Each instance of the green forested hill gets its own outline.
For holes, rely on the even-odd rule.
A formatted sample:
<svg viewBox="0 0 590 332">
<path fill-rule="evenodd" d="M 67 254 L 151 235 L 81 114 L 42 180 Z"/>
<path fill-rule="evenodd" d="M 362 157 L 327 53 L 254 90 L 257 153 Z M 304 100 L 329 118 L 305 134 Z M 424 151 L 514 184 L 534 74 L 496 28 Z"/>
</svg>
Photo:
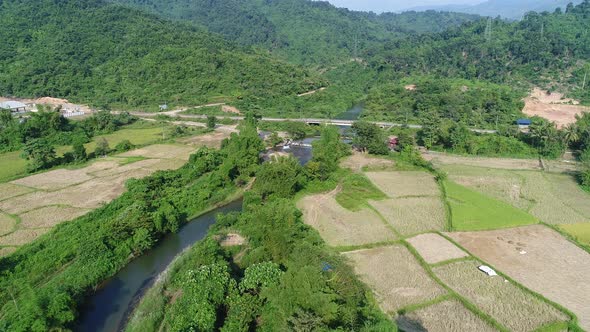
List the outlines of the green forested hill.
<svg viewBox="0 0 590 332">
<path fill-rule="evenodd" d="M 253 51 L 240 48 L 201 29 L 173 23 L 139 11 L 96 0 L 18 0 L 6 0 L 0 3 L 0 95 L 26 97 L 49 95 L 87 102 L 97 106 L 109 105 L 122 108 L 153 107 L 163 102 L 175 104 L 196 104 L 217 99 L 252 101 L 263 107 L 285 96 L 291 96 L 325 85 L 323 79 L 297 67 Z"/>
<path fill-rule="evenodd" d="M 440 13 L 432 11 L 420 13 L 412 12 L 401 14 L 385 14 L 379 15 L 336 8 L 327 2 L 303 0 L 228 0 L 220 1 L 198 0 L 110 0 L 116 2 L 146 9 L 172 19 L 185 20 L 243 44 L 260 46 L 282 56 L 292 62 L 317 65 L 329 65 L 346 62 L 354 57 L 358 57 L 371 45 L 393 38 L 415 33 L 438 32 L 465 22 L 476 20 L 478 16 L 474 15 L 451 13 Z"/>
<path fill-rule="evenodd" d="M 400 77 L 409 74 L 431 74 L 447 77 L 455 77 L 469 79 L 479 79 L 514 85 L 538 84 L 550 88 L 562 88 L 567 90 L 573 95 L 590 101 L 590 92 L 580 90 L 590 57 L 590 1 L 586 0 L 581 4 L 571 8 L 566 12 L 557 11 L 553 13 L 530 13 L 521 21 L 512 23 L 494 19 L 489 23 L 485 20 L 468 23 L 438 34 L 416 36 L 381 44 L 378 49 L 371 50 L 371 66 L 379 70 L 390 70 L 396 72 Z"/>
</svg>

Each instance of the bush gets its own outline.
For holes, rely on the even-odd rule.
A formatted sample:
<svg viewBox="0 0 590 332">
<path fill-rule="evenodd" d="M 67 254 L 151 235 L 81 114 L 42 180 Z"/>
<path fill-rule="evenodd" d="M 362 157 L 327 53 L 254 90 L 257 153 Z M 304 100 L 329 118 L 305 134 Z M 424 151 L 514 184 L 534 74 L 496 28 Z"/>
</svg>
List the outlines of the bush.
<svg viewBox="0 0 590 332">
<path fill-rule="evenodd" d="M 135 145 L 133 144 L 128 140 L 124 140 L 120 142 L 115 146 L 115 150 L 118 152 L 123 152 L 131 150 L 135 148 Z"/>
</svg>

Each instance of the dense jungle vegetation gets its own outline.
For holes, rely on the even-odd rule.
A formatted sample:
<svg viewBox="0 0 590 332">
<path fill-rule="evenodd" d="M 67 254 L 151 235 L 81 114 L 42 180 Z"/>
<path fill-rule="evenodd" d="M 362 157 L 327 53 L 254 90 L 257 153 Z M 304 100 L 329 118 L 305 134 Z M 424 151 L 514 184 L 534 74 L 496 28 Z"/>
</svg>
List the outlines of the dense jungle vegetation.
<svg viewBox="0 0 590 332">
<path fill-rule="evenodd" d="M 302 93 L 325 85 L 325 80 L 308 71 L 253 50 L 241 48 L 201 29 L 173 23 L 136 10 L 106 3 L 100 0 L 64 1 L 5 0 L 0 2 L 0 68 L 0 95 L 28 97 L 43 96 L 57 96 L 88 103 L 99 108 L 140 108 L 157 109 L 157 105 L 167 102 L 171 104 L 194 105 L 214 100 L 241 101 L 245 106 L 255 104 L 272 109 L 274 100 Z"/>
</svg>

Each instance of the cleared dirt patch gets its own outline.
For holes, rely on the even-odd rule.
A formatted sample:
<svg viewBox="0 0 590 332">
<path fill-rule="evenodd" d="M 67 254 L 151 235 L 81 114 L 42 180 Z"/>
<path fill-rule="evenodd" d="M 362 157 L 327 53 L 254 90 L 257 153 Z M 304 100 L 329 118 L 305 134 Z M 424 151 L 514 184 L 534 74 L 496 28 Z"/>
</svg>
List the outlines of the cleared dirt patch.
<svg viewBox="0 0 590 332">
<path fill-rule="evenodd" d="M 396 236 L 385 226 L 380 218 L 372 211 L 365 208 L 357 212 L 353 212 L 342 207 L 335 199 L 332 194 L 323 194 L 304 197 L 297 204 L 298 208 L 302 210 L 305 223 L 315 228 L 329 245 L 334 246 L 340 246 L 361 245 L 396 240 Z"/>
<path fill-rule="evenodd" d="M 142 148 L 130 151 L 119 155 L 119 156 L 124 157 L 142 157 L 156 159 L 177 159 L 188 160 L 190 155 L 195 152 L 195 149 L 192 147 L 176 145 L 156 144 L 157 145 L 152 145 Z"/>
<path fill-rule="evenodd" d="M 233 233 L 229 233 L 219 241 L 222 247 L 239 246 L 243 245 L 247 242 L 245 238 L 239 234 Z"/>
<path fill-rule="evenodd" d="M 423 172 L 406 171 L 404 172 L 369 172 L 365 174 L 378 188 L 392 198 L 410 196 L 440 196 L 440 191 L 434 177 L 430 174 Z"/>
<path fill-rule="evenodd" d="M 524 99 L 525 106 L 522 112 L 530 116 L 539 116 L 557 124 L 560 128 L 572 123 L 576 123 L 576 115 L 580 115 L 585 112 L 590 112 L 590 107 L 580 106 L 578 101 L 570 99 L 563 98 L 563 94 L 557 93 L 549 93 L 535 87 L 530 96 Z"/>
<path fill-rule="evenodd" d="M 434 264 L 448 260 L 466 257 L 468 256 L 468 254 L 449 241 L 438 234 L 429 233 L 427 234 L 422 234 L 407 240 L 418 252 L 425 261 L 430 264 Z"/>
<path fill-rule="evenodd" d="M 370 171 L 387 170 L 392 170 L 395 165 L 395 163 L 391 160 L 373 157 L 367 154 L 356 152 L 355 151 L 352 155 L 344 159 L 341 163 L 341 167 L 346 168 L 359 172 L 366 168 Z"/>
<path fill-rule="evenodd" d="M 355 271 L 366 284 L 372 289 L 379 304 L 383 311 L 392 314 L 403 307 L 428 301 L 445 294 L 445 290 L 430 278 L 411 253 L 404 246 L 389 246 L 350 252 L 343 254 L 352 261 Z"/>
<path fill-rule="evenodd" d="M 512 283 L 506 281 L 500 276 L 491 277 L 478 270 L 479 262 L 475 261 L 462 261 L 433 268 L 436 275 L 451 288 L 474 304 L 481 310 L 494 318 L 512 331 L 519 332 L 531 331 L 546 324 L 558 321 L 565 321 L 569 318 L 557 309 L 525 292 Z"/>
<path fill-rule="evenodd" d="M 26 244 L 31 242 L 40 236 L 48 232 L 51 229 L 35 229 L 33 230 L 18 230 L 6 236 L 0 237 L 0 246 L 18 246 Z"/>
<path fill-rule="evenodd" d="M 8 256 L 17 250 L 17 248 L 15 247 L 2 247 L 4 248 L 0 248 L 0 257 L 4 257 Z"/>
<path fill-rule="evenodd" d="M 30 192 L 34 190 L 33 189 L 9 183 L 4 183 L 0 184 L 0 201 L 3 200 L 13 197 L 25 194 Z"/>
<path fill-rule="evenodd" d="M 424 332 L 428 331 L 433 332 L 464 331 L 492 332 L 496 330 L 467 309 L 460 303 L 454 300 L 450 300 L 435 304 L 403 315 L 397 318 L 396 321 L 400 329 L 407 332 Z"/>
<path fill-rule="evenodd" d="M 214 148 L 219 148 L 223 140 L 230 137 L 231 131 L 227 130 L 222 131 L 216 131 L 212 133 L 185 138 L 177 140 L 180 143 L 190 145 L 194 147 L 205 147 L 203 146 Z"/>
<path fill-rule="evenodd" d="M 11 183 L 44 190 L 56 190 L 87 181 L 93 178 L 92 176 L 88 175 L 84 169 L 73 170 L 59 169 L 39 174 L 30 176 L 17 180 L 11 182 Z"/>
<path fill-rule="evenodd" d="M 72 220 L 89 212 L 91 210 L 70 207 L 58 206 L 48 206 L 22 214 L 20 215 L 21 221 L 20 227 L 25 228 L 46 228 L 53 227 L 62 222 Z"/>
<path fill-rule="evenodd" d="M 398 232 L 405 236 L 417 234 L 432 231 L 441 231 L 445 229 L 446 219 L 446 214 L 444 206 L 440 198 L 436 197 L 412 197 L 408 198 L 391 199 L 379 201 L 370 201 L 370 203 Z"/>
<path fill-rule="evenodd" d="M 542 169 L 539 161 L 534 159 L 520 159 L 498 158 L 470 157 L 461 156 L 435 152 L 431 152 L 423 153 L 423 157 L 428 161 L 431 161 L 435 166 L 446 165 L 464 165 L 490 168 L 527 170 L 540 170 Z"/>
<path fill-rule="evenodd" d="M 474 255 L 491 264 L 525 286 L 566 307 L 578 316 L 582 328 L 590 331 L 590 283 L 588 279 L 590 272 L 590 255 L 564 238 L 558 233 L 544 226 L 537 225 L 518 228 L 492 231 L 455 233 L 447 234 Z"/>
<path fill-rule="evenodd" d="M 17 223 L 17 221 L 13 218 L 8 215 L 5 214 L 0 212 L 0 236 L 2 236 L 9 233 L 13 231 Z"/>
</svg>

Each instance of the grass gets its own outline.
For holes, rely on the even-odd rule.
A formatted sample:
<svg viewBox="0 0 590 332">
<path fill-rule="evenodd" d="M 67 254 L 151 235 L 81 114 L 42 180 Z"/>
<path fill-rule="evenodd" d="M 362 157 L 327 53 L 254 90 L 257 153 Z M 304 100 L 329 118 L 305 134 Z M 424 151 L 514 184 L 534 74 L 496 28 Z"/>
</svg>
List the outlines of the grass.
<svg viewBox="0 0 590 332">
<path fill-rule="evenodd" d="M 116 145 L 124 140 L 128 140 L 135 145 L 144 145 L 158 141 L 162 139 L 163 127 L 157 127 L 153 128 L 131 129 L 126 128 L 119 130 L 109 134 L 97 136 L 90 142 L 84 145 L 88 153 L 95 151 L 97 140 L 106 139 L 109 144 L 110 148 L 114 148 Z"/>
<path fill-rule="evenodd" d="M 0 154 L 0 182 L 6 182 L 18 177 L 26 174 L 27 161 L 21 157 L 21 151 L 14 151 Z"/>
<path fill-rule="evenodd" d="M 350 173 L 343 177 L 341 184 L 342 190 L 336 196 L 336 201 L 343 207 L 352 211 L 358 211 L 367 205 L 367 200 L 380 200 L 388 197 L 376 187 L 368 178 L 363 175 L 354 173 Z"/>
<path fill-rule="evenodd" d="M 590 246 L 590 223 L 586 222 L 588 223 L 566 224 L 558 226 L 560 229 L 568 234 L 573 238 L 580 243 L 585 246 Z"/>
<path fill-rule="evenodd" d="M 451 208 L 452 218 L 451 224 L 453 230 L 465 231 L 488 230 L 515 227 L 539 223 L 537 219 L 527 213 L 501 201 L 492 198 L 462 186 L 450 181 L 445 181 L 444 184 L 449 204 Z"/>
<path fill-rule="evenodd" d="M 446 217 L 445 208 L 440 197 L 410 197 L 406 198 L 390 199 L 378 201 L 371 201 L 371 204 L 389 224 L 404 236 L 409 236 L 431 231 L 439 231 L 445 229 Z"/>
</svg>

